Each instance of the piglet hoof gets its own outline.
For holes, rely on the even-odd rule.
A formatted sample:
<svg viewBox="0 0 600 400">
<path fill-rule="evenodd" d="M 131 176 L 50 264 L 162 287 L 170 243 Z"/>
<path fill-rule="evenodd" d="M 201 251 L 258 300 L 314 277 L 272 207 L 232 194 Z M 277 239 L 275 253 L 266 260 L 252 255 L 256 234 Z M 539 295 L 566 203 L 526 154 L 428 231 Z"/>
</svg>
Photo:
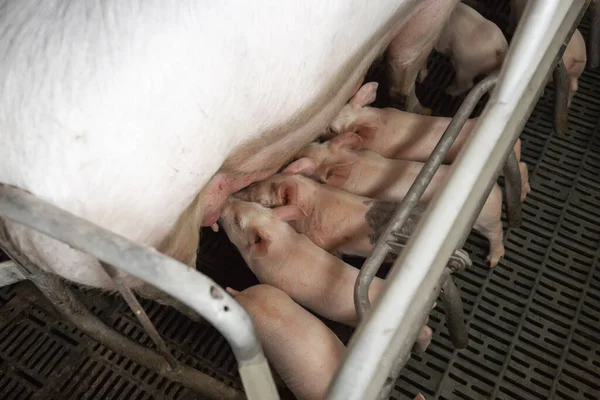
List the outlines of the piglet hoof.
<svg viewBox="0 0 600 400">
<path fill-rule="evenodd" d="M 413 346 L 412 351 L 417 354 L 421 355 L 425 353 L 426 350 L 431 342 L 433 334 L 432 329 L 428 326 L 424 326 L 421 330 L 416 341 Z"/>
<path fill-rule="evenodd" d="M 426 400 L 424 396 L 420 393 L 418 393 L 414 398 L 414 400 Z"/>
<path fill-rule="evenodd" d="M 431 108 L 426 107 L 422 107 L 422 109 L 420 113 L 421 115 L 430 116 L 434 113 L 433 112 Z"/>
<path fill-rule="evenodd" d="M 531 189 L 528 178 L 528 170 L 527 166 L 524 162 L 520 162 L 519 167 L 521 175 L 522 190 L 521 191 L 521 202 L 524 202 L 528 194 L 530 193 Z"/>
<path fill-rule="evenodd" d="M 428 75 L 428 71 L 427 67 L 423 67 L 419 72 L 418 77 L 418 82 L 420 83 L 424 82 L 424 81 Z"/>
<path fill-rule="evenodd" d="M 501 245 L 496 248 L 492 248 L 485 261 L 489 264 L 492 269 L 496 266 L 502 257 L 504 257 L 505 251 L 505 249 L 503 245 Z"/>
<path fill-rule="evenodd" d="M 467 88 L 461 88 L 454 84 L 452 84 L 445 90 L 445 94 L 449 95 L 450 96 L 455 97 L 459 96 L 467 90 L 469 89 Z"/>
</svg>

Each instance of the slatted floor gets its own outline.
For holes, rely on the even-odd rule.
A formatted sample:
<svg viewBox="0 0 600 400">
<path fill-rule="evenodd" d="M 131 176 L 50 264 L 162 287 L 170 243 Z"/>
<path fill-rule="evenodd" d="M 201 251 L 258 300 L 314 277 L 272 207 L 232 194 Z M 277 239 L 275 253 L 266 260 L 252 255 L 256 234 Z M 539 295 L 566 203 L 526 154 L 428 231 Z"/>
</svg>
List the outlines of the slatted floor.
<svg viewBox="0 0 600 400">
<path fill-rule="evenodd" d="M 471 344 L 462 351 L 453 351 L 443 323 L 443 315 L 438 308 L 431 313 L 430 324 L 435 332 L 433 342 L 423 357 L 413 356 L 391 393 L 394 399 L 412 398 L 418 391 L 430 399 L 600 399 L 600 273 L 597 269 L 600 238 L 600 137 L 597 132 L 600 115 L 600 70 L 584 72 L 570 115 L 570 134 L 561 137 L 552 132 L 552 89 L 548 88 L 524 129 L 522 158 L 529 166 L 532 192 L 524 204 L 524 225 L 506 234 L 506 256 L 493 272 L 483 262 L 487 249 L 486 239 L 473 233 L 465 245 L 474 262 L 473 267 L 456 276 L 466 310 Z M 0 399 L 198 399 L 194 393 L 161 377 L 100 345 L 61 320 L 26 281 L 0 290 Z M 169 309 L 150 302 L 142 302 L 177 358 L 237 388 L 241 388 L 233 356 L 225 340 L 211 327 L 196 324 Z M 197 265 L 222 284 L 241 289 L 257 282 L 224 235 L 205 231 Z M 120 332 L 145 344 L 151 343 L 120 298 L 93 292 L 79 293 L 95 314 Z M 419 98 L 438 115 L 453 115 L 460 101 L 442 95 L 440 89 L 449 84 L 452 74 L 444 57 L 436 56 L 430 60 L 429 79 L 418 87 Z M 507 26 L 508 6 L 502 2 L 484 1 L 482 13 L 503 28 Z M 346 340 L 350 330 L 337 325 L 333 328 Z"/>
</svg>

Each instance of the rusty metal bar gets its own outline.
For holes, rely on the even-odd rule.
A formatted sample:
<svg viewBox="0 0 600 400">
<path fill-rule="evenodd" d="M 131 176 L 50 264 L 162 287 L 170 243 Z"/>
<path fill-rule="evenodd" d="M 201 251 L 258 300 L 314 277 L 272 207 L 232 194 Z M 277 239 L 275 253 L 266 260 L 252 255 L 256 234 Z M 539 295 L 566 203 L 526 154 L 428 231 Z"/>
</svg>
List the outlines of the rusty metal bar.
<svg viewBox="0 0 600 400">
<path fill-rule="evenodd" d="M 590 29 L 587 46 L 588 56 L 588 64 L 590 68 L 597 68 L 600 64 L 600 0 L 592 0 L 589 6 L 590 14 Z"/>
<path fill-rule="evenodd" d="M 523 220 L 521 203 L 522 187 L 522 179 L 518 161 L 515 153 L 513 150 L 509 155 L 503 170 L 505 182 L 505 188 L 506 210 L 508 224 L 509 228 L 517 228 L 521 226 Z"/>
<path fill-rule="evenodd" d="M 557 134 L 566 134 L 568 131 L 568 110 L 569 88 L 569 78 L 562 57 L 560 57 L 557 62 L 556 67 L 553 72 L 553 80 L 555 89 L 554 108 L 554 129 Z"/>
<path fill-rule="evenodd" d="M 451 341 L 453 345 L 456 349 L 462 349 L 466 347 L 468 343 L 468 335 L 464 315 L 464 310 L 462 301 L 459 290 L 455 284 L 451 275 L 448 275 L 443 283 L 440 294 L 441 304 L 444 310 L 448 330 Z"/>
<path fill-rule="evenodd" d="M 178 363 L 167 347 L 163 340 L 136 297 L 130 288 L 126 286 L 126 285 L 116 269 L 110 265 L 101 262 L 103 268 L 113 281 L 118 290 L 148 335 L 155 345 L 158 351 L 165 359 L 173 369 L 178 368 Z"/>
</svg>

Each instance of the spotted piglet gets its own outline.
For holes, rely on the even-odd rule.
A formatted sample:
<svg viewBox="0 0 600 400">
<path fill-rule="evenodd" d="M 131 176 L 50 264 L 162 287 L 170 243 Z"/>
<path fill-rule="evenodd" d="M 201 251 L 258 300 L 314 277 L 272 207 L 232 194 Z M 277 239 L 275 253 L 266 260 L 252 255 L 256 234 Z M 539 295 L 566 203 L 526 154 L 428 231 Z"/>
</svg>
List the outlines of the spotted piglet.
<svg viewBox="0 0 600 400">
<path fill-rule="evenodd" d="M 249 267 L 261 283 L 270 285 L 284 291 L 296 302 L 322 316 L 331 320 L 354 326 L 357 321 L 353 298 L 354 285 L 358 274 L 358 270 L 314 244 L 309 238 L 295 231 L 285 220 L 289 218 L 294 206 L 286 206 L 273 209 L 268 209 L 257 203 L 249 202 L 234 198 L 229 198 L 221 215 L 220 223 L 230 239 L 236 246 Z M 372 302 L 380 293 L 384 283 L 383 279 L 375 278 L 369 289 L 369 297 Z M 431 329 L 425 326 L 426 337 L 431 339 Z"/>
<path fill-rule="evenodd" d="M 370 150 L 362 149 L 362 139 L 356 134 L 350 132 L 338 136 L 328 142 L 310 144 L 297 155 L 297 159 L 283 171 L 287 173 L 300 173 L 357 195 L 387 201 L 402 201 L 423 166 L 423 163 L 401 160 L 387 159 Z M 474 225 L 474 229 L 486 236 L 490 243 L 490 251 L 487 260 L 492 268 L 504 254 L 503 235 L 501 220 L 502 202 L 502 191 L 495 183 Z M 429 202 L 437 189 L 445 179 L 449 166 L 441 165 L 421 199 L 421 203 L 425 204 Z"/>
<path fill-rule="evenodd" d="M 236 193 L 235 197 L 248 201 L 256 202 L 270 208 L 286 206 L 288 210 L 288 221 L 296 231 L 305 235 L 318 246 L 330 252 L 366 257 L 370 255 L 377 240 L 398 207 L 399 202 L 386 202 L 355 195 L 330 185 L 320 183 L 299 174 L 278 174 L 254 184 L 240 192 Z M 405 236 L 410 236 L 424 210 L 424 206 L 417 206 L 403 227 L 402 232 Z"/>
</svg>

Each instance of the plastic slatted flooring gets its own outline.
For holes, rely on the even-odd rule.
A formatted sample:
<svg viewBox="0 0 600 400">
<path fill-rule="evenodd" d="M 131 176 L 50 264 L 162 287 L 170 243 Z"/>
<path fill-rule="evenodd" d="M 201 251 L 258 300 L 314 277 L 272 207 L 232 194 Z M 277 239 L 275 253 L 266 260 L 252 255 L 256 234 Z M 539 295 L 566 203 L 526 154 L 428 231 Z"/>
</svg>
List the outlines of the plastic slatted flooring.
<svg viewBox="0 0 600 400">
<path fill-rule="evenodd" d="M 413 356 L 397 383 L 391 398 L 412 398 L 419 390 L 429 399 L 600 399 L 600 273 L 597 269 L 600 240 L 600 137 L 597 132 L 600 115 L 600 70 L 584 72 L 570 114 L 570 135 L 558 136 L 552 132 L 552 91 L 550 85 L 534 111 L 521 137 L 523 144 L 522 159 L 529 167 L 532 190 L 524 205 L 524 225 L 506 234 L 506 256 L 492 272 L 483 261 L 487 251 L 486 239 L 475 234 L 470 236 L 465 246 L 474 261 L 473 267 L 455 276 L 466 310 L 470 344 L 462 351 L 453 351 L 440 309 L 433 310 L 429 323 L 435 332 L 433 342 L 423 357 Z M 60 319 L 49 304 L 40 298 L 30 283 L 24 282 L 0 290 L 0 399 L 198 399 L 194 393 L 161 377 L 100 345 Z M 145 308 L 177 358 L 237 388 L 241 388 L 235 361 L 227 343 L 212 327 L 196 324 L 165 307 L 144 300 Z M 224 235 L 205 231 L 198 266 L 222 284 L 242 290 L 256 281 Z M 150 342 L 132 314 L 118 297 L 87 291 L 79 294 L 95 314 L 123 334 L 148 346 Z M 452 115 L 460 103 L 442 94 L 439 90 L 451 82 L 452 74 L 445 60 L 437 55 L 430 60 L 430 76 L 418 89 L 419 98 L 439 115 Z M 486 1 L 481 12 L 504 28 L 507 22 L 508 8 L 504 3 Z M 351 332 L 335 324 L 334 328 L 345 341 Z M 584 21 L 581 33 L 588 34 Z"/>
</svg>

